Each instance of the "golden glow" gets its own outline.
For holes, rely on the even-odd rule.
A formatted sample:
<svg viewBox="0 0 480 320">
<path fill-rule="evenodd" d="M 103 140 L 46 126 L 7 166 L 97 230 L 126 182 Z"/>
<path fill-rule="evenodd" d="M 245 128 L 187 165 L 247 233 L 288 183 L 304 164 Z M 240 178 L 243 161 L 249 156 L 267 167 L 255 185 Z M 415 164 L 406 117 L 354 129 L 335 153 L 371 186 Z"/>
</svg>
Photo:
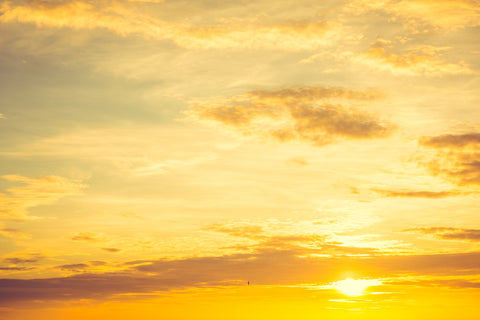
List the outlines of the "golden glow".
<svg viewBox="0 0 480 320">
<path fill-rule="evenodd" d="M 477 320 L 480 297 L 480 109 L 480 44 L 477 40 L 480 26 L 480 7 L 477 0 L 224 1 L 220 0 L 0 0 L 0 271 L 0 319 L 28 320 L 99 319 L 170 319 L 244 319 L 433 320 Z"/>
<path fill-rule="evenodd" d="M 335 282 L 332 286 L 341 293 L 347 296 L 354 297 L 364 295 L 367 288 L 371 286 L 379 286 L 382 282 L 378 280 L 371 280 L 357 279 L 347 278 L 347 279 Z"/>
</svg>

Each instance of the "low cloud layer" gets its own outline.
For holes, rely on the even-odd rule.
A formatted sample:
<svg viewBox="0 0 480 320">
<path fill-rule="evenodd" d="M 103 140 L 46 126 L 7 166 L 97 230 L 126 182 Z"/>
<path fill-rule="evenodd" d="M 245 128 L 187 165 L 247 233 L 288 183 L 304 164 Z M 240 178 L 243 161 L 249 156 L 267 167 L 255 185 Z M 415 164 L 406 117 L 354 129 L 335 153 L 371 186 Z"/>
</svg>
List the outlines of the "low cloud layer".
<svg viewBox="0 0 480 320">
<path fill-rule="evenodd" d="M 381 94 L 372 90 L 359 91 L 342 88 L 326 87 L 299 87 L 269 91 L 259 90 L 253 91 L 221 101 L 215 101 L 208 103 L 198 103 L 189 110 L 188 115 L 194 119 L 220 125 L 245 136 L 274 139 L 281 142 L 294 141 L 303 141 L 319 147 L 328 144 L 340 139 L 369 139 L 387 137 L 392 131 L 394 126 L 371 113 L 358 107 L 352 107 L 341 104 L 346 102 L 350 104 L 356 101 L 370 101 L 379 99 Z"/>
<path fill-rule="evenodd" d="M 444 275 L 451 277 L 464 274 L 467 269 L 469 274 L 480 274 L 479 264 L 480 252 L 449 254 L 405 256 L 371 256 L 367 258 L 344 257 L 330 258 L 304 255 L 306 251 L 297 246 L 281 250 L 269 248 L 260 249 L 252 253 L 221 256 L 172 260 L 154 260 L 134 261 L 123 264 L 127 269 L 120 272 L 94 273 L 85 272 L 71 276 L 55 278 L 22 280 L 16 279 L 0 279 L 0 304 L 5 305 L 15 305 L 19 303 L 37 300 L 47 301 L 54 300 L 89 299 L 104 300 L 119 294 L 152 293 L 183 288 L 196 288 L 244 285 L 248 280 L 257 285 L 292 285 L 304 283 L 328 283 L 337 279 L 340 270 L 351 270 L 364 277 L 396 277 L 406 273 L 423 276 L 434 275 L 438 277 Z M 94 264 L 90 263 L 77 264 L 58 266 L 64 271 L 83 271 Z"/>
</svg>

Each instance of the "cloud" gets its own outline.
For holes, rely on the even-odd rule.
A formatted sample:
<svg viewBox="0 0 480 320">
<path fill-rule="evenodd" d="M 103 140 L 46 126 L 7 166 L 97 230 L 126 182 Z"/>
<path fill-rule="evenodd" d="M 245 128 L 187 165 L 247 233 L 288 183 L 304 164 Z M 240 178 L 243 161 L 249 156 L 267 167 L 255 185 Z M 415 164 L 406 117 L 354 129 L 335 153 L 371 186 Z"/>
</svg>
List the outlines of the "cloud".
<svg viewBox="0 0 480 320">
<path fill-rule="evenodd" d="M 104 261 L 90 261 L 83 263 L 79 263 L 60 265 L 54 267 L 54 268 L 62 271 L 66 271 L 69 273 L 76 273 L 80 272 L 85 273 L 87 272 L 92 273 L 102 273 L 107 270 L 111 272 L 117 266 L 113 264 L 110 264 Z"/>
<path fill-rule="evenodd" d="M 0 279 L 0 304 L 9 305 L 36 300 L 46 301 L 51 300 L 89 299 L 104 300 L 120 294 L 149 293 L 153 294 L 163 291 L 185 288 L 201 288 L 221 286 L 238 286 L 250 281 L 258 285 L 295 285 L 305 283 L 315 283 L 324 284 L 338 280 L 339 270 L 348 270 L 362 277 L 376 278 L 401 276 L 407 274 L 425 276 L 433 275 L 450 277 L 464 274 L 466 269 L 471 274 L 480 274 L 480 267 L 478 263 L 480 252 L 448 254 L 405 256 L 383 256 L 330 258 L 315 256 L 303 256 L 306 250 L 298 247 L 290 247 L 285 249 L 263 248 L 252 253 L 171 260 L 130 261 L 124 264 L 129 268 L 120 272 L 92 273 L 83 271 L 93 263 L 65 265 L 58 267 L 67 271 L 82 272 L 79 274 L 63 277 L 40 279 Z"/>
<path fill-rule="evenodd" d="M 438 136 L 428 137 L 424 137 L 420 139 L 420 145 L 428 147 L 437 148 L 450 148 L 457 149 L 468 147 L 480 147 L 480 133 L 468 133 L 464 134 L 446 134 Z"/>
<path fill-rule="evenodd" d="M 264 238 L 264 229 L 262 226 L 258 225 L 244 224 L 246 225 L 231 225 L 217 224 L 214 224 L 204 227 L 204 230 L 218 232 L 227 234 L 232 236 L 239 237 L 258 239 Z"/>
<path fill-rule="evenodd" d="M 26 185 L 13 187 L 7 189 L 7 194 L 0 193 L 0 218 L 7 219 L 25 220 L 31 218 L 28 214 L 28 209 L 36 206 L 53 204 L 62 197 L 81 194 L 82 189 L 85 187 L 80 181 L 57 176 L 51 176 L 36 178 L 30 178 L 17 175 L 5 175 L 0 177 L 8 181 L 20 183 Z"/>
<path fill-rule="evenodd" d="M 55 267 L 58 269 L 70 271 L 83 271 L 88 268 L 89 268 L 89 265 L 87 264 L 82 263 L 80 264 L 74 264 L 62 265 Z"/>
<path fill-rule="evenodd" d="M 443 48 L 436 48 L 429 46 L 411 49 L 403 54 L 394 54 L 389 52 L 384 48 L 384 44 L 377 42 L 372 44 L 372 48 L 360 55 L 351 59 L 367 65 L 373 68 L 383 71 L 388 71 L 395 75 L 422 76 L 432 77 L 445 75 L 468 74 L 476 73 L 466 63 L 462 62 L 456 64 L 447 62 L 441 58 L 440 52 Z"/>
<path fill-rule="evenodd" d="M 288 165 L 299 166 L 304 167 L 309 165 L 309 163 L 305 158 L 301 157 L 295 157 L 287 160 L 286 162 Z"/>
<path fill-rule="evenodd" d="M 444 29 L 453 30 L 480 25 L 480 11 L 477 0 L 447 0 L 442 1 L 420 0 L 402 0 L 398 1 L 394 0 L 354 0 L 345 8 L 350 12 L 362 14 L 369 10 L 382 10 L 401 20 L 406 28 L 413 33 Z"/>
<path fill-rule="evenodd" d="M 3 262 L 7 263 L 16 264 L 35 263 L 39 261 L 44 258 L 44 257 L 40 255 L 35 255 L 37 256 L 25 257 L 12 257 L 3 259 Z"/>
<path fill-rule="evenodd" d="M 0 270 L 3 271 L 25 271 L 37 269 L 33 267 L 0 267 Z"/>
<path fill-rule="evenodd" d="M 5 119 L 4 115 L 0 113 L 0 119 Z"/>
<path fill-rule="evenodd" d="M 480 134 L 475 132 L 460 134 L 446 134 L 437 136 L 423 137 L 419 139 L 419 145 L 434 151 L 417 159 L 420 165 L 427 167 L 433 175 L 437 175 L 442 176 L 460 185 L 476 185 L 480 184 Z"/>
<path fill-rule="evenodd" d="M 36 253 L 29 253 L 15 256 L 10 256 L 4 257 L 1 261 L 2 264 L 6 264 L 9 266 L 1 266 L 0 270 L 7 271 L 26 271 L 35 269 L 35 267 L 28 266 L 27 265 L 35 264 L 44 259 L 46 259 L 44 255 Z"/>
<path fill-rule="evenodd" d="M 104 241 L 104 239 L 102 235 L 97 233 L 87 232 L 82 232 L 76 234 L 70 238 L 71 240 L 76 241 L 95 242 L 100 242 Z"/>
<path fill-rule="evenodd" d="M 204 103 L 198 103 L 191 107 L 187 114 L 192 119 L 213 124 L 219 124 L 223 127 L 234 131 L 244 136 L 249 136 L 274 139 L 281 142 L 297 140 L 309 143 L 316 146 L 322 146 L 333 142 L 338 139 L 368 139 L 386 137 L 392 132 L 394 126 L 370 113 L 359 108 L 343 106 L 337 101 L 347 101 L 351 103 L 355 101 L 369 101 L 378 99 L 382 94 L 372 90 L 358 91 L 342 88 L 316 86 L 318 87 L 298 87 L 271 91 L 257 90 L 223 100 Z"/>
<path fill-rule="evenodd" d="M 0 231 L 0 235 L 1 235 L 8 238 L 21 239 L 30 239 L 31 237 L 30 235 L 17 229 L 9 228 L 1 228 Z"/>
<path fill-rule="evenodd" d="M 453 0 L 441 1 L 419 0 L 404 0 L 395 3 L 386 10 L 407 19 L 414 19 L 422 21 L 439 28 L 445 28 L 456 29 L 480 25 L 480 10 L 477 0 Z M 412 25 L 411 21 L 406 23 Z"/>
<path fill-rule="evenodd" d="M 246 19 L 239 19 L 232 21 L 223 21 L 217 25 L 201 27 L 191 24 L 164 21 L 150 15 L 139 13 L 135 6 L 131 6 L 117 2 L 95 2 L 73 1 L 49 2 L 33 0 L 18 3 L 7 1 L 0 6 L 0 22 L 6 23 L 14 21 L 25 23 L 33 23 L 40 27 L 47 27 L 81 29 L 105 29 L 122 36 L 137 35 L 150 39 L 169 40 L 182 47 L 193 49 L 242 48 L 270 48 L 292 51 L 311 49 L 328 44 L 341 36 L 341 27 L 337 24 L 325 21 L 286 21 L 276 24 L 260 25 Z"/>
<path fill-rule="evenodd" d="M 432 234 L 439 239 L 448 240 L 470 241 L 475 242 L 480 241 L 480 230 L 476 229 L 468 229 L 445 227 L 431 227 L 427 228 L 414 228 L 402 230 L 408 232 L 415 232 L 425 234 Z"/>
<path fill-rule="evenodd" d="M 122 251 L 120 250 L 122 249 L 114 248 L 100 248 L 103 250 L 107 252 L 114 253 Z"/>
<path fill-rule="evenodd" d="M 375 192 L 387 197 L 415 198 L 422 198 L 437 199 L 460 195 L 465 194 L 464 192 L 454 191 L 413 191 L 411 190 L 399 191 L 380 189 L 371 189 Z"/>
</svg>

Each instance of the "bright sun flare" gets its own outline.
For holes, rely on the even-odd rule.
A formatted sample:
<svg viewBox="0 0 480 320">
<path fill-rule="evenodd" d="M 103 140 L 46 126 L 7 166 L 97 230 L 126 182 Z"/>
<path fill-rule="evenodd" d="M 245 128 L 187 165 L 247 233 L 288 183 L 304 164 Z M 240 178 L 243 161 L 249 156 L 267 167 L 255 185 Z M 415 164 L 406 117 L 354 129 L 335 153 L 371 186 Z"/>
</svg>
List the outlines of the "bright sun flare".
<svg viewBox="0 0 480 320">
<path fill-rule="evenodd" d="M 353 297 L 363 295 L 367 287 L 372 286 L 380 285 L 382 282 L 378 280 L 363 280 L 359 279 L 359 280 L 348 278 L 347 279 L 335 282 L 332 286 L 341 293 L 345 295 Z"/>
</svg>

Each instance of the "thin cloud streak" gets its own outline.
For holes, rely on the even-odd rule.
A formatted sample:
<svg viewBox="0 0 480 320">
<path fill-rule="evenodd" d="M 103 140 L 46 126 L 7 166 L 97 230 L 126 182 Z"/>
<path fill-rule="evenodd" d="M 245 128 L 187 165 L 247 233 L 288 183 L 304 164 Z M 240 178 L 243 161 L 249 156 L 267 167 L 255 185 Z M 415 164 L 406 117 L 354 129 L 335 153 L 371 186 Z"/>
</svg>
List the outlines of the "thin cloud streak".
<svg viewBox="0 0 480 320">
<path fill-rule="evenodd" d="M 480 230 L 476 229 L 469 229 L 446 227 L 431 227 L 425 228 L 416 228 L 406 229 L 402 231 L 409 232 L 415 232 L 425 234 L 431 234 L 440 239 L 444 240 L 448 240 L 467 241 L 476 242 L 480 241 Z"/>
<path fill-rule="evenodd" d="M 5 175 L 0 177 L 5 180 L 24 184 L 24 186 L 11 187 L 6 190 L 8 194 L 0 193 L 0 203 L 2 207 L 0 209 L 0 218 L 16 220 L 25 220 L 34 218 L 27 213 L 30 208 L 42 205 L 48 205 L 54 203 L 60 199 L 67 196 L 80 195 L 85 187 L 80 181 L 57 176 L 50 176 L 35 178 L 30 178 L 17 175 Z"/>
<path fill-rule="evenodd" d="M 105 29 L 122 36 L 139 35 L 148 39 L 169 40 L 181 47 L 191 49 L 260 48 L 293 51 L 314 49 L 331 43 L 340 37 L 341 27 L 333 22 L 323 21 L 286 21 L 282 24 L 260 25 L 254 25 L 246 21 L 235 24 L 221 24 L 211 27 L 200 27 L 193 25 L 169 22 L 135 11 L 134 7 L 123 5 L 117 1 L 114 5 L 94 3 L 79 1 L 65 1 L 58 3 L 49 3 L 41 1 L 31 0 L 19 5 L 9 1 L 3 3 L 0 7 L 0 22 L 7 23 L 15 21 L 23 23 L 33 23 L 40 27 L 47 27 L 81 29 Z"/>
</svg>

